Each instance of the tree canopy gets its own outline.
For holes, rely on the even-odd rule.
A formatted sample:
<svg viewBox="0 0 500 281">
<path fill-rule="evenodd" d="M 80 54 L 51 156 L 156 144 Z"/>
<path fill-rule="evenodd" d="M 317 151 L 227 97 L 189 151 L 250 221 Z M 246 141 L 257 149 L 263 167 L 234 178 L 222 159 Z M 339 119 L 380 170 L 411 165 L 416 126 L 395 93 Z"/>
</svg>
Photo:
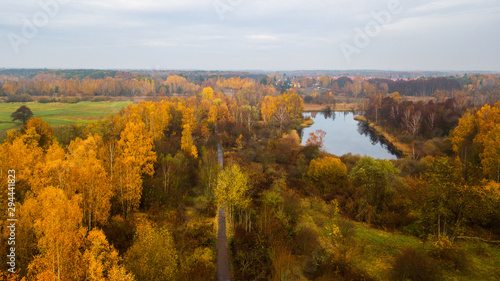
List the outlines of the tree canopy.
<svg viewBox="0 0 500 281">
<path fill-rule="evenodd" d="M 23 105 L 20 107 L 14 112 L 11 115 L 12 120 L 15 121 L 19 120 L 23 122 L 23 124 L 27 124 L 25 123 L 34 115 L 31 110 L 30 108 L 25 105 Z"/>
</svg>

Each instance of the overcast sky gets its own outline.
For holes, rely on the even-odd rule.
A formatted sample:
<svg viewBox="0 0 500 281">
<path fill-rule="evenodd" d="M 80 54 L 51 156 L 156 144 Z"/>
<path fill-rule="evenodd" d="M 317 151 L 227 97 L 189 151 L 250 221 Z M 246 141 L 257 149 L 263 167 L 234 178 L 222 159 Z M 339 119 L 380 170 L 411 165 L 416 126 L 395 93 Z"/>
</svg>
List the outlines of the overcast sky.
<svg viewBox="0 0 500 281">
<path fill-rule="evenodd" d="M 191 69 L 214 70 L 308 70 L 369 69 L 392 70 L 481 70 L 500 71 L 500 0 L 494 0 L 249 0 L 57 0 L 1 0 L 0 5 L 0 68 L 93 68 L 116 69 Z M 380 25 L 373 16 L 377 13 L 384 16 L 379 17 Z"/>
</svg>

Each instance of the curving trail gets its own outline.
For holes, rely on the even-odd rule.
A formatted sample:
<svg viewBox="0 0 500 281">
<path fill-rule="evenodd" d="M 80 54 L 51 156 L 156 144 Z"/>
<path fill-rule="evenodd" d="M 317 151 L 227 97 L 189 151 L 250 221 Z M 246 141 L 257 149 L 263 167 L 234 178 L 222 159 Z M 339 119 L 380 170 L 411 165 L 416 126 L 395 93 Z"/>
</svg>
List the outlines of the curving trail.
<svg viewBox="0 0 500 281">
<path fill-rule="evenodd" d="M 230 281 L 230 263 L 229 256 L 228 241 L 226 233 L 226 220 L 224 207 L 220 207 L 218 213 L 218 223 L 217 246 L 217 281 Z M 219 140 L 218 145 L 218 160 L 219 164 L 223 169 L 223 153 L 221 145 Z"/>
</svg>

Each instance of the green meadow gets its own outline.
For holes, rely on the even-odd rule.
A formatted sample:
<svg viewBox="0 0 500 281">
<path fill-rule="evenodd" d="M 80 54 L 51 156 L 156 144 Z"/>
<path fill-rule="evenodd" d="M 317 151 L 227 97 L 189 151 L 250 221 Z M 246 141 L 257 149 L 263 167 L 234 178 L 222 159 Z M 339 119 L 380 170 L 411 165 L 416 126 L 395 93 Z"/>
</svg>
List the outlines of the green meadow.
<svg viewBox="0 0 500 281">
<path fill-rule="evenodd" d="M 42 117 L 44 121 L 48 121 L 51 126 L 55 126 L 75 124 L 85 125 L 93 121 L 105 118 L 109 115 L 116 113 L 121 109 L 132 103 L 129 101 L 123 101 L 119 102 L 81 102 L 73 104 L 53 103 L 49 103 L 45 104 L 41 103 L 0 103 L 0 135 L 5 133 L 7 130 L 12 129 L 20 128 L 22 124 L 20 121 L 12 122 L 11 114 L 22 105 L 26 105 L 30 108 L 34 115 L 34 117 Z"/>
</svg>

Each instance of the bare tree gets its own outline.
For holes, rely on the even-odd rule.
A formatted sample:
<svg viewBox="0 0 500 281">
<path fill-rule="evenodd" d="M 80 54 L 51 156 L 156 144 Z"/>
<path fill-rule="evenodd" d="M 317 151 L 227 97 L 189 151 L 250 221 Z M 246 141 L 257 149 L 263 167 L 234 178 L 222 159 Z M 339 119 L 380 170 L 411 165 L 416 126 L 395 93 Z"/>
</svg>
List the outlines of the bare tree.
<svg viewBox="0 0 500 281">
<path fill-rule="evenodd" d="M 254 124 L 255 118 L 256 120 L 255 114 L 256 116 L 255 108 L 248 105 L 243 107 L 243 119 L 249 131 L 251 131 L 252 128 Z"/>
<path fill-rule="evenodd" d="M 285 105 L 283 104 L 279 104 L 274 114 L 274 117 L 275 121 L 279 124 L 280 130 L 281 132 L 283 129 L 284 125 L 288 122 L 289 116 Z"/>
<path fill-rule="evenodd" d="M 453 106 L 456 113 L 461 115 L 465 108 L 466 108 L 470 101 L 470 96 L 469 98 L 468 93 L 461 91 L 459 91 L 453 100 Z"/>
<path fill-rule="evenodd" d="M 408 109 L 404 112 L 403 119 L 403 123 L 406 127 L 406 131 L 412 136 L 412 150 L 413 158 L 415 158 L 415 150 L 414 148 L 415 138 L 420 130 L 422 121 L 422 115 L 420 111 L 418 111 L 413 114 L 412 114 L 410 109 Z"/>
<path fill-rule="evenodd" d="M 435 129 L 434 128 L 437 116 L 436 112 L 430 112 L 426 120 L 428 127 L 431 132 Z"/>
<path fill-rule="evenodd" d="M 397 124 L 397 119 L 399 115 L 399 105 L 394 106 L 396 107 L 391 107 L 391 111 L 390 116 L 392 120 L 393 118 L 394 124 Z"/>
</svg>

